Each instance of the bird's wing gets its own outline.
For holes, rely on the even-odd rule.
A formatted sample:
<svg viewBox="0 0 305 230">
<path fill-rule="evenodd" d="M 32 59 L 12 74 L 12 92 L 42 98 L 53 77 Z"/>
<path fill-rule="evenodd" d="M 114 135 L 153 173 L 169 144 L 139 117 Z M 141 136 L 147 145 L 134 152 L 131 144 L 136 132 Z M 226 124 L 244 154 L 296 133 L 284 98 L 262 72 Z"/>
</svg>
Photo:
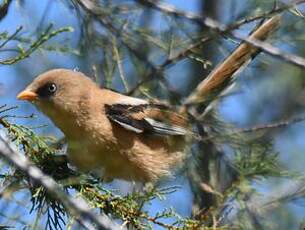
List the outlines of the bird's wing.
<svg viewBox="0 0 305 230">
<path fill-rule="evenodd" d="M 189 132 L 186 127 L 187 123 L 186 118 L 174 112 L 167 106 L 163 104 L 143 103 L 145 104 L 138 104 L 134 105 L 128 104 L 109 104 L 105 105 L 105 111 L 107 116 L 111 121 L 116 123 L 128 130 L 138 133 L 143 133 L 161 135 L 169 135 L 178 136 L 185 135 Z"/>
</svg>

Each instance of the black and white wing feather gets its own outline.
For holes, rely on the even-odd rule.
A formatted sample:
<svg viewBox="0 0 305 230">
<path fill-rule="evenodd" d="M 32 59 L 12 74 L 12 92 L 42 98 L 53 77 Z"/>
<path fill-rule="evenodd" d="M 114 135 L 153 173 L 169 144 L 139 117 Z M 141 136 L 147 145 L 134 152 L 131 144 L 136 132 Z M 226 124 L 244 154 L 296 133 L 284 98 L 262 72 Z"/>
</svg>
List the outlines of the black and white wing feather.
<svg viewBox="0 0 305 230">
<path fill-rule="evenodd" d="M 148 104 L 139 104 L 135 105 L 125 104 L 117 104 L 105 105 L 105 111 L 107 116 L 111 121 L 116 123 L 128 130 L 133 132 L 140 133 L 160 135 L 164 135 L 181 136 L 185 135 L 189 132 L 186 127 L 187 123 L 184 117 L 174 112 L 167 106 L 163 104 Z"/>
</svg>

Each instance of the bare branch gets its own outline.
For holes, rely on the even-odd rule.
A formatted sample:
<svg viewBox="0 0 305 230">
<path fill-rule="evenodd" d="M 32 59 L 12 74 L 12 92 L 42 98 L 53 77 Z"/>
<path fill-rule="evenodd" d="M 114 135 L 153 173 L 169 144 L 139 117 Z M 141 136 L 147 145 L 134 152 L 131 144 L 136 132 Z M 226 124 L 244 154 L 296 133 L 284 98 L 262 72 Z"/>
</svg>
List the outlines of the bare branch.
<svg viewBox="0 0 305 230">
<path fill-rule="evenodd" d="M 244 212 L 250 212 L 251 215 L 258 216 L 262 214 L 267 211 L 270 211 L 276 208 L 284 202 L 288 202 L 298 198 L 304 198 L 305 194 L 305 176 L 295 179 L 290 180 L 282 185 L 276 188 L 264 195 L 258 194 L 254 194 L 248 201 L 247 200 L 243 206 L 239 202 L 235 200 L 228 203 L 223 210 L 220 218 L 221 226 L 234 224 L 237 218 Z"/>
<path fill-rule="evenodd" d="M 166 3 L 160 2 L 161 1 L 156 2 L 152 0 L 137 0 L 137 2 L 141 4 L 146 6 L 151 7 L 157 10 L 170 15 L 181 18 L 185 18 L 195 22 L 201 25 L 207 17 L 204 17 L 195 13 L 191 12 L 186 12 L 178 9 L 174 6 Z M 273 16 L 275 14 L 277 14 L 289 9 L 293 8 L 298 5 L 305 3 L 305 0 L 295 0 L 281 7 L 275 8 L 268 12 L 242 20 L 232 24 L 232 25 L 227 26 L 228 30 L 228 31 L 234 29 L 235 29 L 246 23 Z"/>
<path fill-rule="evenodd" d="M 116 60 L 119 73 L 119 75 L 124 86 L 126 92 L 130 91 L 129 90 L 128 82 L 127 82 L 125 74 L 123 67 L 122 60 L 120 56 L 119 49 L 117 46 L 116 38 L 114 36 L 113 38 L 113 51 L 115 59 Z"/>
<path fill-rule="evenodd" d="M 206 26 L 211 29 L 221 34 L 225 34 L 234 38 L 241 41 L 246 42 L 254 46 L 254 47 L 262 49 L 266 53 L 270 55 L 302 68 L 305 68 L 305 59 L 301 57 L 292 54 L 288 54 L 284 52 L 277 48 L 276 48 L 265 42 L 260 41 L 254 38 L 246 37 L 236 32 L 233 32 L 231 26 L 226 26 L 220 23 L 213 19 L 206 17 L 202 17 L 196 14 L 189 12 L 185 12 L 177 9 L 172 5 L 159 2 L 155 2 L 151 0 L 137 0 L 141 3 L 152 7 L 165 13 L 173 15 L 177 17 L 181 17 L 189 19 L 201 25 Z M 292 7 L 297 4 L 301 4 L 305 2 L 305 0 L 299 0 L 292 3 Z"/>
<path fill-rule="evenodd" d="M 301 1 L 296 1 L 290 4 L 285 5 L 281 7 L 273 9 L 271 11 L 260 14 L 252 17 L 248 17 L 227 26 L 224 32 L 220 32 L 222 31 L 217 30 L 218 33 L 214 35 L 205 36 L 198 41 L 191 44 L 185 49 L 175 54 L 168 57 L 163 63 L 158 66 L 146 76 L 128 93 L 130 95 L 138 89 L 142 85 L 154 79 L 153 77 L 156 75 L 159 76 L 156 73 L 164 71 L 167 68 L 171 66 L 184 58 L 185 58 L 195 50 L 201 47 L 206 43 L 217 37 L 215 36 L 224 35 L 233 30 L 238 28 L 243 25 L 260 19 L 264 19 L 280 13 L 284 11 L 292 8 L 299 4 L 305 2 L 305 0 L 299 0 Z M 170 13 L 168 9 L 166 10 L 163 8 L 169 5 L 163 4 L 159 5 L 153 1 L 139 0 L 138 3 L 163 11 L 164 9 L 166 14 Z M 188 17 L 178 10 L 171 6 L 168 7 L 178 14 L 174 16 L 180 15 L 178 17 Z M 204 20 L 201 16 L 193 14 L 192 13 L 189 19 L 195 20 L 193 19 Z"/>
<path fill-rule="evenodd" d="M 253 133 L 261 131 L 279 128 L 283 128 L 291 125 L 296 123 L 303 122 L 305 121 L 305 117 L 298 117 L 290 119 L 280 121 L 273 123 L 264 124 L 255 126 L 254 127 L 238 129 L 231 132 L 226 133 L 219 135 L 210 135 L 207 137 L 201 138 L 201 137 L 197 140 L 203 141 L 212 140 L 210 139 L 225 137 L 229 137 L 237 134 L 248 133 Z"/>
</svg>

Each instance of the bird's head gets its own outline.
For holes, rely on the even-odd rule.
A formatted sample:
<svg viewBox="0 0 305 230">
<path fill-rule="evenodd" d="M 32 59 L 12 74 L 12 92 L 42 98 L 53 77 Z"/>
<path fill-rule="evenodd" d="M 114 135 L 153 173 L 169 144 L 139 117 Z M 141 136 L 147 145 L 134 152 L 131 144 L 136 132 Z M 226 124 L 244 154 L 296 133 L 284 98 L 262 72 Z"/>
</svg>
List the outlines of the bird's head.
<svg viewBox="0 0 305 230">
<path fill-rule="evenodd" d="M 79 72 L 74 71 L 65 69 L 55 69 L 46 72 L 40 75 L 36 78 L 21 92 L 18 94 L 17 99 L 29 101 L 35 105 L 39 109 L 56 123 L 60 123 L 60 121 L 56 122 L 61 117 L 70 116 L 79 113 L 79 108 L 80 104 L 84 102 L 89 96 L 91 91 L 97 87 L 94 82 L 83 74 Z M 62 124 L 56 124 L 60 126 Z"/>
</svg>

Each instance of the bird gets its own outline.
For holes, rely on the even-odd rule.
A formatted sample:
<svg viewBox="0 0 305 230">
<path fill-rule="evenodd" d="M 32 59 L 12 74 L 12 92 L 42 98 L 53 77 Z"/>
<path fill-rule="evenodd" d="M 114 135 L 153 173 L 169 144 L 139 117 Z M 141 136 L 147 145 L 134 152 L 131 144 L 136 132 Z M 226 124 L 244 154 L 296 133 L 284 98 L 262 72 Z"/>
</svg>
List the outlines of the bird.
<svg viewBox="0 0 305 230">
<path fill-rule="evenodd" d="M 187 116 L 176 111 L 170 106 L 164 103 L 127 96 L 109 89 L 100 87 L 91 79 L 83 73 L 67 69 L 53 69 L 41 74 L 21 92 L 16 96 L 20 100 L 25 100 L 30 102 L 49 118 L 64 134 L 68 145 L 67 152 L 68 160 L 81 171 L 90 172 L 98 172 L 104 180 L 109 181 L 116 179 L 138 182 L 154 182 L 167 177 L 173 176 L 173 169 L 183 165 L 186 156 L 185 152 L 187 137 L 190 132 L 189 123 Z"/>
</svg>

